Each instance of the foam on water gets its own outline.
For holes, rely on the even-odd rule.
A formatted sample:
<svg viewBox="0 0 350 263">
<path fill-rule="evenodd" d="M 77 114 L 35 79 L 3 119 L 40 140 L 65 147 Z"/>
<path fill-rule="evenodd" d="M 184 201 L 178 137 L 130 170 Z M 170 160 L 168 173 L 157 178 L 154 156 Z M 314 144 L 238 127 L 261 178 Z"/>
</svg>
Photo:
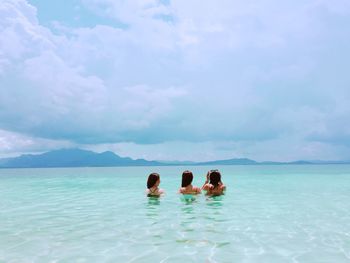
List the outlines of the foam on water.
<svg viewBox="0 0 350 263">
<path fill-rule="evenodd" d="M 195 174 L 194 184 L 201 186 L 206 170 L 214 167 L 160 167 L 110 168 L 43 169 L 0 170 L 0 262 L 183 262 L 265 262 L 269 263 L 294 262 L 341 263 L 350 261 L 350 166 L 342 165 L 325 166 L 220 166 L 227 189 L 226 195 L 220 198 L 210 198 L 200 196 L 192 200 L 182 200 L 177 193 L 183 169 L 191 169 Z M 147 198 L 144 193 L 147 175 L 152 171 L 159 172 L 161 176 L 161 187 L 167 191 L 163 198 Z"/>
</svg>

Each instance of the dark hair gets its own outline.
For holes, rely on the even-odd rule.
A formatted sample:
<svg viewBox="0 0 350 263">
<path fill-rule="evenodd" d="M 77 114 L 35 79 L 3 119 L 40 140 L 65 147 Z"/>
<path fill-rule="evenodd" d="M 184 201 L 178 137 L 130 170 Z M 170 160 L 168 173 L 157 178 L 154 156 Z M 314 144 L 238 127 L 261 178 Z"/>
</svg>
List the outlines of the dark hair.
<svg viewBox="0 0 350 263">
<path fill-rule="evenodd" d="M 158 173 L 151 173 L 148 177 L 147 184 L 147 188 L 149 189 L 153 187 L 159 179 L 160 177 Z"/>
<path fill-rule="evenodd" d="M 210 170 L 210 174 L 209 176 L 210 180 L 210 184 L 211 184 L 215 187 L 217 187 L 221 181 L 221 175 L 219 171 L 217 170 L 212 170 L 211 172 Z"/>
<path fill-rule="evenodd" d="M 182 182 L 181 186 L 184 187 L 185 187 L 191 184 L 193 179 L 193 175 L 191 171 L 186 170 L 186 171 L 183 172 L 182 177 Z"/>
</svg>

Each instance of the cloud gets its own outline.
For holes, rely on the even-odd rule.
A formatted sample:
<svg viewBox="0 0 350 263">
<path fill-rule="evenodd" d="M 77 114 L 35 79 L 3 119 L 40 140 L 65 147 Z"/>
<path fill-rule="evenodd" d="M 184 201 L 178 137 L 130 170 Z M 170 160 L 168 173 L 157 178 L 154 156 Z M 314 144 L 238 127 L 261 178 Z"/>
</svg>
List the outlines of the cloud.
<svg viewBox="0 0 350 263">
<path fill-rule="evenodd" d="M 260 158 L 253 152 L 268 146 L 276 148 L 287 146 L 292 153 L 281 151 L 281 156 L 290 157 L 302 152 L 303 146 L 309 149 L 326 149 L 331 157 L 347 151 L 339 149 L 348 142 L 350 94 L 348 90 L 350 78 L 346 71 L 350 67 L 349 36 L 350 8 L 347 1 L 339 0 L 333 2 L 312 0 L 301 3 L 268 1 L 259 2 L 249 1 L 162 1 L 150 0 L 110 1 L 81 0 L 82 5 L 96 16 L 116 21 L 116 26 L 98 24 L 88 27 L 69 27 L 62 21 L 57 21 L 49 28 L 40 24 L 37 17 L 41 11 L 23 0 L 4 1 L 0 5 L 0 78 L 0 128 L 38 138 L 69 141 L 74 144 L 109 145 L 120 144 L 130 148 L 133 143 L 140 149 L 153 151 L 149 144 L 173 146 L 172 142 L 181 142 L 184 147 L 189 143 L 198 156 L 204 156 L 194 150 L 200 144 L 208 150 L 226 157 L 226 152 L 215 150 L 213 145 L 225 143 L 236 145 L 231 154 L 241 153 Z M 237 145 L 249 145 L 251 151 L 247 152 Z M 288 141 L 293 141 L 297 147 L 289 147 Z M 304 151 L 305 155 L 317 156 L 310 151 Z M 159 150 L 166 151 L 163 146 Z"/>
<path fill-rule="evenodd" d="M 5 11 L 12 14 L 16 19 L 8 19 L 5 30 L 16 36 L 23 48 L 15 48 L 18 54 L 9 56 L 18 60 L 7 67 L 1 76 L 2 89 L 0 98 L 2 110 L 0 114 L 3 124 L 3 128 L 44 138 L 63 139 L 81 142 L 94 143 L 104 141 L 137 140 L 137 134 L 130 138 L 127 135 L 129 131 L 134 133 L 151 126 L 160 119 L 164 118 L 168 112 L 172 110 L 172 100 L 185 94 L 184 90 L 175 86 L 163 87 L 152 87 L 145 84 L 138 84 L 127 86 L 107 83 L 91 68 L 95 62 L 101 60 L 101 64 L 117 54 L 111 47 L 116 43 L 124 47 L 123 39 L 113 37 L 105 39 L 109 33 L 117 33 L 121 31 L 108 27 L 96 27 L 96 29 L 80 29 L 71 31 L 72 36 L 56 35 L 47 30 L 43 30 L 35 19 L 22 19 L 24 12 L 14 4 L 9 4 L 4 6 Z M 28 16 L 31 18 L 35 17 L 35 8 L 30 8 Z M 89 39 L 96 37 L 102 41 L 91 45 Z M 21 51 L 28 47 L 32 47 L 30 52 Z M 28 6 L 22 1 L 20 6 Z"/>
<path fill-rule="evenodd" d="M 19 155 L 23 153 L 35 153 L 47 151 L 55 149 L 68 148 L 74 147 L 77 145 L 68 141 L 58 140 L 50 140 L 44 139 L 28 136 L 21 134 L 7 131 L 3 130 L 0 130 L 0 158 L 9 157 L 14 157 Z"/>
<path fill-rule="evenodd" d="M 163 160 L 167 161 L 171 160 L 188 161 L 209 161 L 223 159 L 241 158 L 244 157 L 259 161 L 278 161 L 315 160 L 339 160 L 342 155 L 342 160 L 346 160 L 350 153 L 349 148 L 345 145 L 335 145 L 324 142 L 306 142 L 296 137 L 288 137 L 288 140 L 284 138 L 275 139 L 256 142 L 242 141 L 214 141 L 198 142 L 178 141 L 150 144 L 122 143 L 90 145 L 85 145 L 84 148 L 98 152 L 102 152 L 108 149 L 117 153 L 120 155 L 135 158 L 143 158 L 149 160 Z"/>
</svg>

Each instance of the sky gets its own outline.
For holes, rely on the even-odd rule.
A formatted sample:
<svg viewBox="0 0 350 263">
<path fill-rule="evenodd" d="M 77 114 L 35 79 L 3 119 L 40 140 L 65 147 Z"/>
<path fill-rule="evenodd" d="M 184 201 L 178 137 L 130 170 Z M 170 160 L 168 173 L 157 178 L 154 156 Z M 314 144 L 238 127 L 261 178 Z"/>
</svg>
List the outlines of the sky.
<svg viewBox="0 0 350 263">
<path fill-rule="evenodd" d="M 221 0 L 69 0 L 0 0 L 0 158 L 65 148 L 79 148 L 102 152 L 108 150 L 120 155 L 151 160 L 183 160 L 202 161 L 245 157 L 259 161 L 328 160 L 350 160 L 350 0 L 287 0 L 283 1 Z"/>
</svg>

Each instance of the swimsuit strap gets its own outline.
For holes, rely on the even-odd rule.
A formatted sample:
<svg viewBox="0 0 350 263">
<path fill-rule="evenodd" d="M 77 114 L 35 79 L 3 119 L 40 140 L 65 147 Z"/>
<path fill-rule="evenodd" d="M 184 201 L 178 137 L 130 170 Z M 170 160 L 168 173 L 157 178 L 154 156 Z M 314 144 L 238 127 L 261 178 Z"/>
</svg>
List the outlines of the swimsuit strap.
<svg viewBox="0 0 350 263">
<path fill-rule="evenodd" d="M 153 191 L 150 189 L 152 188 L 149 189 L 150 193 L 155 193 L 156 192 L 158 188 L 157 188 Z"/>
</svg>

